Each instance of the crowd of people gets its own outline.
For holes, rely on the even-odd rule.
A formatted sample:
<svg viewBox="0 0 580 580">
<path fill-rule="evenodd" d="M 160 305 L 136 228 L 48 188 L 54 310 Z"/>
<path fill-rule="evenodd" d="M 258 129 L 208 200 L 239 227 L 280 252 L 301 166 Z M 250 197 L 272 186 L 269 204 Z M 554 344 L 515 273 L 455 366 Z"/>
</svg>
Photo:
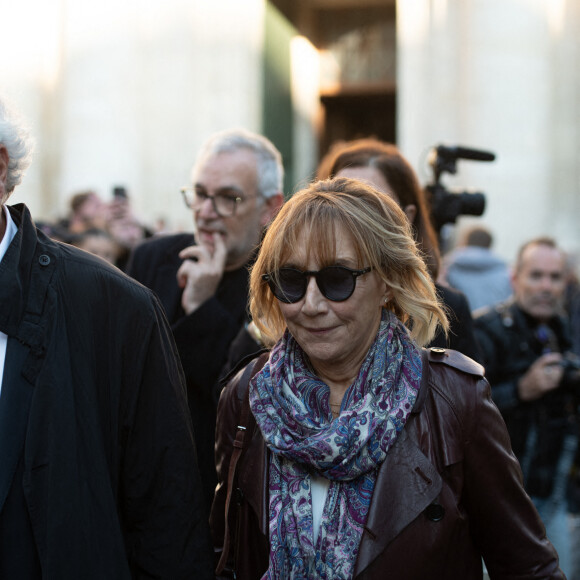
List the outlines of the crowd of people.
<svg viewBox="0 0 580 580">
<path fill-rule="evenodd" d="M 125 272 L 127 263 L 132 250 L 141 242 L 155 234 L 155 230 L 144 225 L 136 216 L 131 206 L 131 201 L 124 187 L 114 187 L 111 201 L 104 201 L 99 194 L 92 190 L 78 192 L 71 197 L 67 215 L 55 221 L 40 221 L 36 223 L 37 227 L 53 239 L 76 246 L 102 258 Z"/>
<path fill-rule="evenodd" d="M 108 204 L 90 190 L 72 197 L 69 216 L 55 224 L 34 223 L 25 205 L 8 206 L 8 198 L 21 181 L 31 157 L 30 140 L 18 115 L 0 104 L 0 577 L 21 579 L 134 578 L 397 578 L 401 579 L 562 578 L 580 575 L 573 524 L 580 507 L 579 411 L 578 284 L 567 256 L 552 238 L 539 235 L 520 247 L 511 269 L 491 252 L 491 232 L 474 227 L 455 251 L 441 258 L 426 195 L 412 167 L 395 145 L 370 138 L 335 144 L 319 164 L 314 182 L 285 200 L 283 190 L 283 159 L 272 141 L 244 129 L 223 130 L 208 137 L 193 164 L 191 188 L 183 189 L 184 208 L 192 214 L 192 233 L 156 235 L 136 219 L 122 187 Z"/>
</svg>

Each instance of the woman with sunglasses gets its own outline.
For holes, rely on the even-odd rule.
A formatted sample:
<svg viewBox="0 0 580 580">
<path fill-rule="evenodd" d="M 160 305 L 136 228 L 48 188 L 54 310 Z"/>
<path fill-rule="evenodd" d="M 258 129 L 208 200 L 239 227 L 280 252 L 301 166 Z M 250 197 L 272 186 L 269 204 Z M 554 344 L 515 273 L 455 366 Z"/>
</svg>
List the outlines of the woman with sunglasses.
<svg viewBox="0 0 580 580">
<path fill-rule="evenodd" d="M 218 480 L 211 521 L 219 577 L 290 579 L 482 579 L 482 556 L 492 578 L 562 578 L 555 551 L 546 538 L 542 523 L 521 484 L 521 472 L 510 448 L 507 432 L 478 364 L 453 350 L 419 348 L 430 340 L 438 324 L 445 330 L 447 321 L 405 215 L 393 200 L 359 181 L 341 178 L 316 183 L 291 197 L 268 229 L 250 277 L 250 310 L 262 334 L 274 344 L 273 348 L 229 379 L 219 402 L 216 450 Z"/>
<path fill-rule="evenodd" d="M 326 179 L 340 176 L 364 180 L 380 191 L 389 195 L 400 205 L 412 225 L 413 235 L 425 257 L 439 297 L 445 307 L 450 325 L 448 334 L 438 331 L 429 345 L 455 349 L 478 361 L 480 357 L 474 334 L 472 317 L 465 294 L 437 283 L 441 263 L 437 235 L 431 221 L 428 203 L 424 191 L 420 185 L 414 170 L 395 145 L 371 137 L 357 140 L 336 143 L 320 162 L 317 172 L 317 179 Z"/>
</svg>

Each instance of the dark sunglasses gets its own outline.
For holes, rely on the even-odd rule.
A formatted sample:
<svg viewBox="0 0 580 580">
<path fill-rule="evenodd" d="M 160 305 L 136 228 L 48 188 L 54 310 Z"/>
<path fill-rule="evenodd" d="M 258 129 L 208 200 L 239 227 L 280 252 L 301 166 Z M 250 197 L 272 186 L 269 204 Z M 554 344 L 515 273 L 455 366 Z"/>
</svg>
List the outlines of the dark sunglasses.
<svg viewBox="0 0 580 580">
<path fill-rule="evenodd" d="M 358 270 L 354 270 L 343 266 L 330 266 L 317 271 L 303 271 L 289 267 L 285 267 L 278 270 L 277 274 L 271 273 L 262 275 L 262 279 L 267 282 L 274 296 L 280 301 L 286 303 L 296 303 L 304 297 L 310 276 L 314 276 L 320 292 L 328 299 L 336 302 L 345 301 L 353 294 L 358 277 L 371 271 L 372 267 Z"/>
</svg>

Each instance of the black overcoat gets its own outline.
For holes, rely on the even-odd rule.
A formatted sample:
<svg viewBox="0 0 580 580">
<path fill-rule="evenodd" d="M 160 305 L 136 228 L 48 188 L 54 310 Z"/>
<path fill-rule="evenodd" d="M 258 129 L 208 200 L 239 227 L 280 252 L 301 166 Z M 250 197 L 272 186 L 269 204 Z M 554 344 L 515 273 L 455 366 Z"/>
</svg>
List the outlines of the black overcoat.
<svg viewBox="0 0 580 580">
<path fill-rule="evenodd" d="M 103 261 L 75 248 L 52 241 L 35 229 L 27 209 L 21 205 L 9 208 L 18 231 L 0 265 L 0 329 L 9 336 L 0 409 L 0 527 L 3 538 L 9 538 L 13 523 L 28 518 L 43 579 L 201 578 L 210 576 L 210 557 L 207 524 L 202 516 L 200 482 L 182 372 L 177 361 L 175 346 L 163 311 L 152 293 Z M 1 577 L 21 578 L 22 571 L 8 567 L 17 564 L 5 545 L 0 545 Z M 7 507 L 19 493 L 25 504 L 15 510 Z"/>
</svg>

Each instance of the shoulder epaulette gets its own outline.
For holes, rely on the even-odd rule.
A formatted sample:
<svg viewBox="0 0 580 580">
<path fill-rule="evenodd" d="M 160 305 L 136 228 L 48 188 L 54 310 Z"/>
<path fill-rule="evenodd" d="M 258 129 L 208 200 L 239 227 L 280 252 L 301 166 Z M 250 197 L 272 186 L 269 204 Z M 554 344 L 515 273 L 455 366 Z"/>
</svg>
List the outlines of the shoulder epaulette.
<svg viewBox="0 0 580 580">
<path fill-rule="evenodd" d="M 462 371 L 466 373 L 478 376 L 484 376 L 484 367 L 477 362 L 463 354 L 455 350 L 436 347 L 427 349 L 429 363 L 444 364 Z"/>
</svg>

